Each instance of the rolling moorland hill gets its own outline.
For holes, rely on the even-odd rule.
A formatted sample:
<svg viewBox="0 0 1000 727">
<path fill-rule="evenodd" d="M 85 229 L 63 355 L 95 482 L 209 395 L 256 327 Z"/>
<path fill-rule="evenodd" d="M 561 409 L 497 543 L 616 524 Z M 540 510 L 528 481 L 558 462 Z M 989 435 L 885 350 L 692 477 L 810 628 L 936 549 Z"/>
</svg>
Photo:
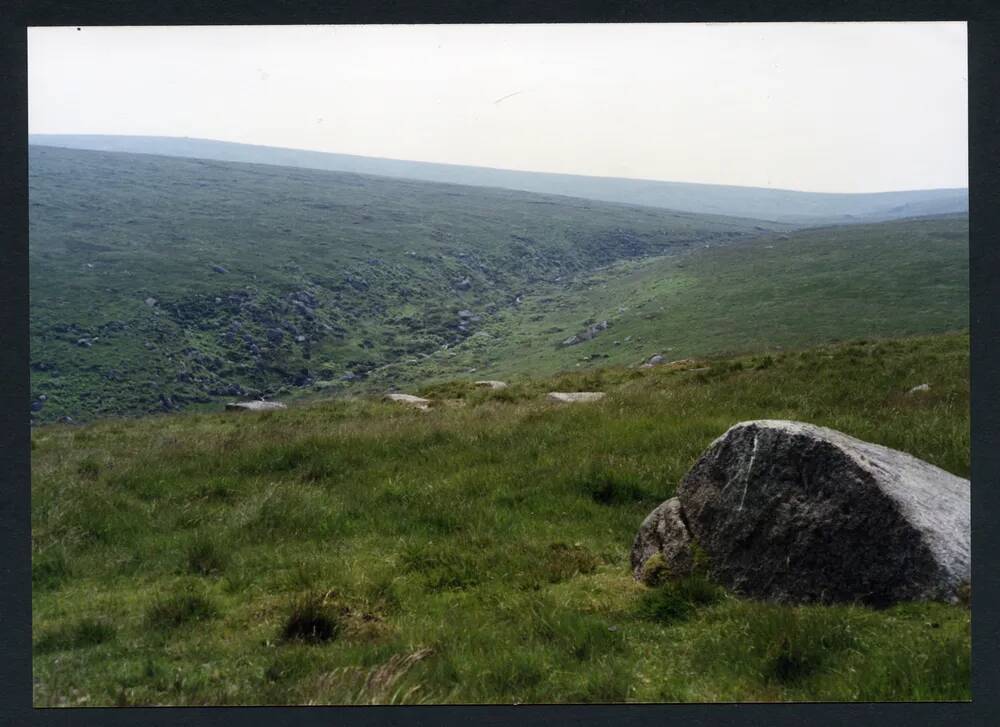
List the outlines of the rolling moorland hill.
<svg viewBox="0 0 1000 727">
<path fill-rule="evenodd" d="M 488 318 L 473 336 L 425 358 L 404 360 L 373 372 L 362 386 L 374 391 L 392 386 L 412 385 L 421 391 L 433 391 L 437 381 L 486 379 L 524 380 L 568 370 L 611 365 L 638 365 L 656 353 L 670 360 L 723 353 L 766 352 L 864 337 L 891 337 L 960 330 L 968 327 L 968 218 L 964 215 L 801 230 L 786 234 L 763 233 L 760 237 L 733 245 L 691 251 L 683 256 L 657 256 L 623 261 L 571 277 L 558 287 L 539 285 L 518 304 Z M 593 337 L 575 341 L 589 329 Z"/>
<path fill-rule="evenodd" d="M 39 422 L 208 406 L 237 397 L 374 392 L 458 379 L 547 376 L 570 368 L 637 364 L 657 352 L 669 358 L 770 350 L 858 337 L 909 335 L 961 329 L 968 325 L 968 221 L 965 215 L 799 230 L 760 221 L 701 216 L 538 195 L 276 167 L 32 147 L 31 163 L 32 421 Z"/>
<path fill-rule="evenodd" d="M 42 135 L 30 135 L 30 143 L 57 147 L 150 154 L 300 167 L 467 185 L 486 186 L 612 202 L 643 205 L 702 214 L 727 215 L 812 225 L 884 220 L 929 215 L 968 212 L 968 189 L 960 188 L 861 194 L 811 193 L 787 190 L 531 172 L 367 157 L 186 138 L 100 135 Z"/>
<path fill-rule="evenodd" d="M 168 410 L 235 397 L 253 397 L 325 380 L 345 387 L 382 365 L 428 354 L 472 336 L 488 317 L 518 304 L 519 297 L 541 284 L 559 287 L 568 276 L 633 258 L 668 255 L 745 240 L 765 232 L 789 229 L 787 225 L 500 190 L 283 167 L 31 146 L 29 159 L 32 419 L 37 422 Z"/>
<path fill-rule="evenodd" d="M 38 427 L 32 431 L 32 499 L 33 695 L 36 706 L 489 702 L 968 700 L 970 696 L 970 612 L 965 604 L 903 603 L 880 610 L 855 605 L 791 606 L 752 601 L 722 590 L 699 576 L 650 588 L 633 580 L 627 556 L 642 518 L 667 497 L 707 445 L 735 422 L 761 418 L 805 420 L 913 454 L 962 477 L 969 473 L 968 334 L 944 335 L 851 343 L 637 370 L 613 367 L 482 392 L 465 383 L 440 390 L 428 412 L 360 398 L 330 400 L 262 414 L 216 412 Z M 546 401 L 545 391 L 597 388 L 609 394 L 601 403 L 563 405 Z"/>
</svg>

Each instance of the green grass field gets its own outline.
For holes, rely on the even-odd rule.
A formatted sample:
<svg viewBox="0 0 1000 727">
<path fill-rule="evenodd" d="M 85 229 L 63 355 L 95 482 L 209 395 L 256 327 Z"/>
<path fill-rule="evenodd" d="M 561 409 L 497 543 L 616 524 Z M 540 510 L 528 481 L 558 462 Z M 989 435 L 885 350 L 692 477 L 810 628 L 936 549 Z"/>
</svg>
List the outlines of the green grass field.
<svg viewBox="0 0 1000 727">
<path fill-rule="evenodd" d="M 32 431 L 32 540 L 34 703 L 44 705 L 409 703 L 828 700 L 966 700 L 970 698 L 970 613 L 966 606 L 903 604 L 879 611 L 856 606 L 794 607 L 752 602 L 718 589 L 699 577 L 652 589 L 633 582 L 626 559 L 642 517 L 665 498 L 711 440 L 737 421 L 763 417 L 805 420 L 911 453 L 963 477 L 969 473 L 968 335 L 957 332 L 928 337 L 860 341 L 642 370 L 612 367 L 528 380 L 498 392 L 473 391 L 462 381 L 427 388 L 437 401 L 427 413 L 364 398 L 318 401 L 267 414 L 176 414 L 75 426 L 41 425 Z M 544 401 L 544 391 L 607 390 L 602 403 L 564 406 Z M 921 382 L 932 386 L 923 397 L 905 393 Z"/>
</svg>

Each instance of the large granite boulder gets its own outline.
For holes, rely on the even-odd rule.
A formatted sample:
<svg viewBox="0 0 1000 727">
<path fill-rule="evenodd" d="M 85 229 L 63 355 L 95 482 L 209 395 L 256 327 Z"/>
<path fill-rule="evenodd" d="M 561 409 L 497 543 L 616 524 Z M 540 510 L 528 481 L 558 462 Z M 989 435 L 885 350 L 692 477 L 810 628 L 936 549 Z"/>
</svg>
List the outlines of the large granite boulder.
<svg viewBox="0 0 1000 727">
<path fill-rule="evenodd" d="M 953 600 L 970 578 L 970 482 L 902 452 L 856 439 L 836 431 L 799 422 L 762 420 L 737 424 L 713 443 L 682 480 L 677 492 L 678 519 L 705 554 L 710 577 L 740 594 L 782 602 L 858 602 L 879 606 L 905 600 L 930 599 Z M 642 554 L 632 564 L 642 569 Z M 641 529 L 637 541 L 648 536 Z M 669 543 L 658 550 L 667 554 Z"/>
</svg>

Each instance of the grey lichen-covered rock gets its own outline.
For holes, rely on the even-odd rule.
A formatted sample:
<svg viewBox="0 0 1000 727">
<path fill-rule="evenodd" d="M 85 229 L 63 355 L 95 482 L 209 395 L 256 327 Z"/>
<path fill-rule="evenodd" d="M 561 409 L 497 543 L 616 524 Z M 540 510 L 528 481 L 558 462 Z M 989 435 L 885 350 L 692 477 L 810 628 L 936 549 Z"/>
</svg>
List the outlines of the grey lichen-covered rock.
<svg viewBox="0 0 1000 727">
<path fill-rule="evenodd" d="M 859 602 L 879 606 L 905 600 L 932 599 L 955 600 L 962 585 L 970 580 L 970 482 L 907 454 L 820 427 L 793 421 L 760 420 L 737 424 L 714 442 L 683 479 L 677 493 L 688 530 L 708 557 L 711 578 L 737 592 L 783 602 Z"/>
<path fill-rule="evenodd" d="M 278 402 L 256 401 L 250 401 L 246 402 L 232 402 L 225 405 L 226 411 L 270 411 L 283 409 L 287 408 L 285 404 Z"/>
<path fill-rule="evenodd" d="M 563 340 L 560 345 L 565 346 L 575 345 L 582 342 L 591 340 L 596 337 L 599 333 L 607 329 L 610 324 L 606 319 L 588 326 L 583 330 Z"/>
<path fill-rule="evenodd" d="M 415 407 L 419 409 L 427 409 L 431 403 L 431 401 L 427 399 L 407 394 L 390 393 L 385 396 L 385 399 L 391 401 Z"/>
<path fill-rule="evenodd" d="M 606 394 L 603 392 L 549 392 L 547 398 L 552 401 L 565 403 L 588 402 L 596 401 L 604 398 Z"/>
<path fill-rule="evenodd" d="M 670 578 L 682 577 L 691 573 L 694 567 L 693 542 L 689 531 L 683 519 L 680 500 L 675 497 L 665 501 L 648 515 L 641 525 L 632 547 L 630 561 L 633 573 L 636 579 L 653 586 L 664 576 Z M 648 566 L 655 563 L 663 566 L 657 568 L 662 573 L 652 573 Z M 653 560 L 657 556 L 661 557 L 659 561 Z"/>
</svg>

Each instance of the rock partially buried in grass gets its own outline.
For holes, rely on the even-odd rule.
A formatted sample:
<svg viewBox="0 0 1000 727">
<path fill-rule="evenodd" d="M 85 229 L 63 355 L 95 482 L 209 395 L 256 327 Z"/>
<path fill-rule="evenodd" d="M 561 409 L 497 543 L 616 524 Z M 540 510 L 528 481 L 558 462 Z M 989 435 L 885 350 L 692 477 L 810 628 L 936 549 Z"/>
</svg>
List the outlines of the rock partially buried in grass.
<svg viewBox="0 0 1000 727">
<path fill-rule="evenodd" d="M 250 401 L 246 402 L 232 402 L 225 405 L 226 411 L 270 411 L 283 409 L 287 408 L 285 404 L 278 402 L 256 401 Z"/>
<path fill-rule="evenodd" d="M 711 579 L 741 594 L 782 602 L 857 602 L 881 607 L 899 601 L 929 599 L 953 601 L 970 578 L 970 482 L 902 452 L 853 438 L 836 431 L 799 422 L 763 420 L 737 424 L 713 443 L 684 478 L 677 492 L 680 519 L 705 555 Z"/>
<path fill-rule="evenodd" d="M 582 402 L 590 402 L 600 400 L 607 395 L 603 392 L 549 392 L 547 397 L 550 401 L 554 401 L 567 403 Z"/>
<path fill-rule="evenodd" d="M 386 400 L 395 402 L 415 407 L 419 409 L 426 410 L 432 402 L 428 399 L 406 394 L 390 393 L 385 396 Z"/>
<path fill-rule="evenodd" d="M 508 384 L 502 381 L 494 380 L 482 380 L 473 382 L 476 387 L 487 388 L 495 390 L 503 389 L 507 388 Z"/>
<path fill-rule="evenodd" d="M 667 578 L 681 577 L 691 573 L 694 565 L 691 535 L 682 518 L 680 500 L 675 497 L 665 501 L 648 515 L 641 525 L 631 551 L 630 561 L 635 578 L 649 585 L 655 585 Z"/>
</svg>

